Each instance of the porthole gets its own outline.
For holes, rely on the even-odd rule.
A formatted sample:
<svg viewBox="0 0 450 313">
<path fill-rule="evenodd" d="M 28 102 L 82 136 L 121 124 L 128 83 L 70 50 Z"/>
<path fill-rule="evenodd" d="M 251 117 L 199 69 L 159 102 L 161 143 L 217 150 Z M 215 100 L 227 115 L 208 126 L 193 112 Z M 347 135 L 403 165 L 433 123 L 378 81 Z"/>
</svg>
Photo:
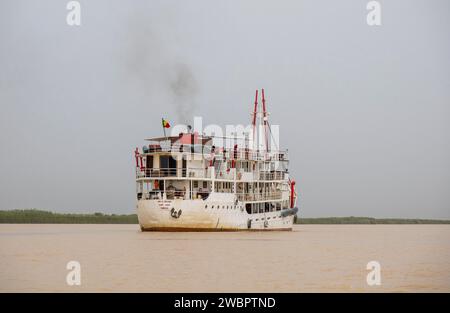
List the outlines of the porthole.
<svg viewBox="0 0 450 313">
<path fill-rule="evenodd" d="M 208 207 L 208 205 L 205 205 L 205 209 L 209 208 Z"/>
<path fill-rule="evenodd" d="M 212 209 L 214 209 L 214 205 L 212 205 Z"/>
</svg>

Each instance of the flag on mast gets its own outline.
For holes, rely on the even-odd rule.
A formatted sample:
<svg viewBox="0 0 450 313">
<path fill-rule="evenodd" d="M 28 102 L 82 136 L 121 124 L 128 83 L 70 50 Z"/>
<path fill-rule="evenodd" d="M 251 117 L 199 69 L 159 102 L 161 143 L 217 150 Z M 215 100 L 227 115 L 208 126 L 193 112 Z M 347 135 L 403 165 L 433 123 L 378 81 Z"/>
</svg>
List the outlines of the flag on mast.
<svg viewBox="0 0 450 313">
<path fill-rule="evenodd" d="M 163 128 L 169 128 L 171 127 L 168 121 L 163 118 L 162 119 L 162 124 Z"/>
<path fill-rule="evenodd" d="M 164 133 L 164 136 L 167 137 L 166 134 L 166 130 L 164 129 L 169 128 L 171 127 L 168 121 L 163 118 L 162 119 L 162 125 Z"/>
</svg>

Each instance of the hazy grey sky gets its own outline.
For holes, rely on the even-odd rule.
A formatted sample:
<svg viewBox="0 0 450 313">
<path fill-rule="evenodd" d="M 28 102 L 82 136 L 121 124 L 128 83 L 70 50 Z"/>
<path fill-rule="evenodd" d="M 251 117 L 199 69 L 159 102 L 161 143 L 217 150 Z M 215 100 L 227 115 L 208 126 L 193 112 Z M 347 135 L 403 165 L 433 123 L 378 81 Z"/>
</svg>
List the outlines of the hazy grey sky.
<svg viewBox="0 0 450 313">
<path fill-rule="evenodd" d="M 71 27 L 66 24 L 66 1 L 37 1 L 1 0 L 0 5 L 0 209 L 39 208 L 58 211 L 131 213 L 135 206 L 134 158 L 133 149 L 144 144 L 143 138 L 161 134 L 160 118 L 164 116 L 173 123 L 181 121 L 181 115 L 200 115 L 207 124 L 248 124 L 255 89 L 265 87 L 272 124 L 280 124 L 281 146 L 289 149 L 292 175 L 296 178 L 301 196 L 301 216 L 357 216 L 450 218 L 450 1 L 379 0 L 382 6 L 382 25 L 369 27 L 366 22 L 366 0 L 253 1 L 111 1 L 81 0 L 81 27 Z M 188 88 L 180 93 L 173 87 L 180 78 L 189 80 Z"/>
</svg>

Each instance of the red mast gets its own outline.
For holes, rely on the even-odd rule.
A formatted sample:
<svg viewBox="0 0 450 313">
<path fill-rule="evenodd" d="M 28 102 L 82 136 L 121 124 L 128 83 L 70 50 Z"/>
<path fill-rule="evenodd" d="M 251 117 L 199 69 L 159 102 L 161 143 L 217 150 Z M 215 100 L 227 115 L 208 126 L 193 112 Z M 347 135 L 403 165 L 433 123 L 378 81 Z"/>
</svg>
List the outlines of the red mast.
<svg viewBox="0 0 450 313">
<path fill-rule="evenodd" d="M 268 120 L 266 108 L 265 104 L 265 100 L 264 89 L 262 89 L 262 96 L 263 114 L 263 121 L 265 138 L 266 152 L 270 151 L 269 150 L 268 137 Z"/>
<path fill-rule="evenodd" d="M 258 95 L 258 90 L 256 90 L 255 97 L 254 107 L 252 123 L 253 129 L 253 145 L 255 141 L 255 139 L 256 131 L 255 133 L 256 123 L 257 108 L 258 102 L 257 103 Z"/>
</svg>

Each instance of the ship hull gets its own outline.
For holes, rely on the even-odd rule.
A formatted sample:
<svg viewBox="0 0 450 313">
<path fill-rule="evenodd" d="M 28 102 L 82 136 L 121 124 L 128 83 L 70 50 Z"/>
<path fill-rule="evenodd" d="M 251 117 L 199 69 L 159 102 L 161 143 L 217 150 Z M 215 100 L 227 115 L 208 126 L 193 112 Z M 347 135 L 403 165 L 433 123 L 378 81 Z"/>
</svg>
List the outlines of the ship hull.
<svg viewBox="0 0 450 313">
<path fill-rule="evenodd" d="M 281 211 L 268 212 L 253 214 L 248 214 L 245 210 L 242 204 L 237 204 L 232 201 L 225 199 L 219 201 L 191 200 L 186 200 L 178 199 L 172 200 L 157 199 L 153 200 L 139 200 L 137 204 L 137 212 L 140 226 L 142 231 L 249 231 L 292 230 L 294 215 L 282 216 Z"/>
</svg>

